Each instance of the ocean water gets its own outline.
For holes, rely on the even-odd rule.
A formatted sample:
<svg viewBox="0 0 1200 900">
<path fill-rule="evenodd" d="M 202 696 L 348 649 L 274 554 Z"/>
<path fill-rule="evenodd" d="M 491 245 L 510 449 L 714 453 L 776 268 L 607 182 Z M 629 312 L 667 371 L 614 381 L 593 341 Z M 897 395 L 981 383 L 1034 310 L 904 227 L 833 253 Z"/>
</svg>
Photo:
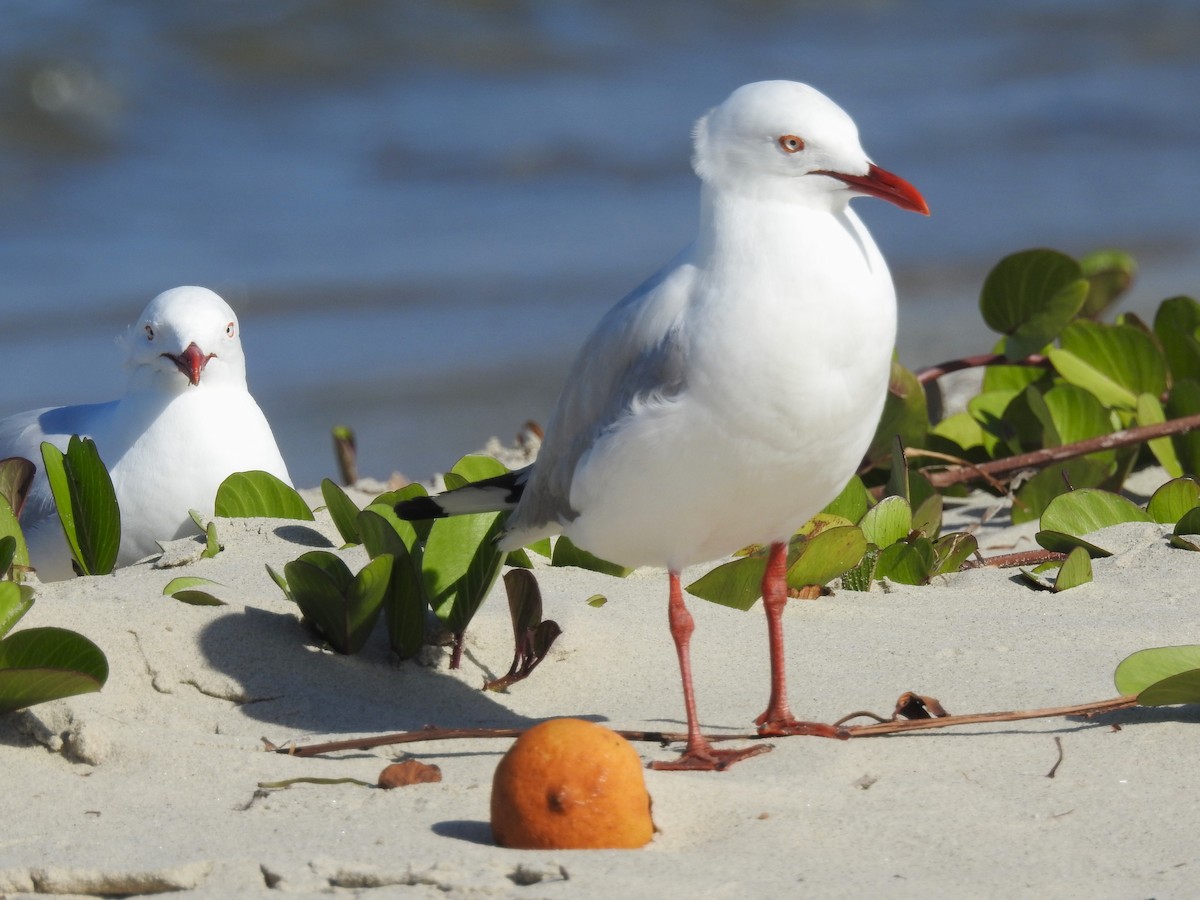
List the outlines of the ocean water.
<svg viewBox="0 0 1200 900">
<path fill-rule="evenodd" d="M 253 4 L 8 0 L 0 33 L 0 416 L 37 406 L 96 401 L 118 396 L 123 380 L 114 338 L 161 289 L 199 283 L 223 293 L 242 318 L 252 389 L 271 421 L 297 484 L 311 485 L 336 471 L 328 429 L 340 423 L 356 429 L 363 474 L 427 476 L 494 434 L 510 439 L 525 419 L 546 420 L 571 357 L 601 313 L 691 239 L 698 187 L 688 165 L 692 122 L 741 83 L 767 78 L 807 80 L 852 113 L 873 159 L 919 186 L 934 212 L 927 220 L 866 199 L 856 203 L 892 266 L 901 295 L 900 357 L 914 367 L 989 348 L 993 338 L 977 318 L 977 286 L 996 259 L 1027 246 L 1053 246 L 1075 254 L 1113 245 L 1134 251 L 1143 271 L 1125 308 L 1150 311 L 1163 296 L 1200 290 L 1200 5 L 1191 0 L 1021 0 L 992 4 L 929 0 L 626 2 L 260 0 Z"/>
</svg>

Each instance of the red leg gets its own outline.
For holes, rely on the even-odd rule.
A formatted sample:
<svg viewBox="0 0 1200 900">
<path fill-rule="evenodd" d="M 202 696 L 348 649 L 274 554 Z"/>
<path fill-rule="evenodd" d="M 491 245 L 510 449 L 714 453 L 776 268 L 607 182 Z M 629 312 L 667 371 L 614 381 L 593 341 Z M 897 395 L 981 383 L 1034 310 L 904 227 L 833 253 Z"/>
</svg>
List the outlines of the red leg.
<svg viewBox="0 0 1200 900">
<path fill-rule="evenodd" d="M 662 770 L 687 770 L 720 771 L 741 760 L 770 750 L 769 745 L 760 745 L 737 750 L 717 750 L 701 732 L 698 723 L 690 662 L 690 639 L 694 629 L 694 621 L 684 602 L 678 574 L 672 570 L 669 574 L 670 584 L 669 617 L 670 630 L 676 646 L 682 680 L 687 720 L 688 739 L 684 752 L 677 760 L 651 763 L 652 768 Z"/>
<path fill-rule="evenodd" d="M 792 714 L 787 700 L 786 669 L 782 615 L 788 599 L 786 577 L 787 543 L 772 543 L 762 584 L 763 600 L 767 618 L 771 668 L 771 690 L 767 709 L 755 720 L 760 734 L 768 736 L 799 735 L 810 735 L 839 738 L 849 737 L 845 731 L 826 724 L 796 720 Z"/>
</svg>

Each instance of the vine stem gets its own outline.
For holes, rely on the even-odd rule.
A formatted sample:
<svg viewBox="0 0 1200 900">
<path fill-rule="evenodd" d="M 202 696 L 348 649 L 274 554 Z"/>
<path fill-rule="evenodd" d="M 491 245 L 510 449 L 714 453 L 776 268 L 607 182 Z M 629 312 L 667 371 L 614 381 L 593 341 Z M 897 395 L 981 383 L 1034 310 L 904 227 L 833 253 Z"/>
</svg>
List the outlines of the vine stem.
<svg viewBox="0 0 1200 900">
<path fill-rule="evenodd" d="M 846 721 L 864 716 L 876 719 L 876 724 L 843 727 L 850 738 L 872 737 L 881 735 L 966 725 L 1066 716 L 1091 716 L 1137 706 L 1137 696 L 1123 696 L 1102 701 L 1074 705 L 1028 710 L 945 716 L 919 719 L 889 719 L 867 712 L 853 712 L 833 724 L 840 729 Z M 311 757 L 349 750 L 366 750 L 389 745 L 444 740 L 517 738 L 527 729 L 520 728 L 445 728 L 428 726 L 415 731 L 402 732 L 301 746 L 290 745 L 278 746 L 264 738 L 263 743 L 268 751 L 302 757 Z M 651 742 L 663 744 L 686 741 L 686 732 L 618 730 L 618 734 L 630 741 Z M 707 735 L 709 741 L 760 740 L 764 736 L 753 733 Z"/>
</svg>

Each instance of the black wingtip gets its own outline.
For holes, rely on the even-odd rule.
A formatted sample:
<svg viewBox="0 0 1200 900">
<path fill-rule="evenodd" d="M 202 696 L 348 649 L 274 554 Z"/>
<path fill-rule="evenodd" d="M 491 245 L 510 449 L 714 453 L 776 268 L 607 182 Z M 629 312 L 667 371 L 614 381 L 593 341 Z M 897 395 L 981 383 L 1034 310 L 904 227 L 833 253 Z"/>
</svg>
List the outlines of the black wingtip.
<svg viewBox="0 0 1200 900">
<path fill-rule="evenodd" d="M 448 513 L 431 497 L 424 496 L 401 501 L 395 505 L 394 510 L 398 517 L 405 520 L 426 520 L 446 517 Z"/>
</svg>

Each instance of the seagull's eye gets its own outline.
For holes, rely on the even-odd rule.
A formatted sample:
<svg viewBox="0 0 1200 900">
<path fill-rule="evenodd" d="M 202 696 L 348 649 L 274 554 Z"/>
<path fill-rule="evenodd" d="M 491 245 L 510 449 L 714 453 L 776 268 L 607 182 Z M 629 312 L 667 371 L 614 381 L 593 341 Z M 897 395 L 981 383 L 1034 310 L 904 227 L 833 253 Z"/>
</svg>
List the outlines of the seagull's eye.
<svg viewBox="0 0 1200 900">
<path fill-rule="evenodd" d="M 797 153 L 805 148 L 805 143 L 803 139 L 795 135 L 787 134 L 778 138 L 778 144 L 783 151 L 790 154 Z"/>
<path fill-rule="evenodd" d="M 235 336 L 236 331 L 235 322 L 229 322 L 226 327 L 226 333 L 227 337 L 232 338 Z"/>
<path fill-rule="evenodd" d="M 152 341 L 155 335 L 153 327 L 147 323 L 144 328 L 146 335 L 148 341 Z"/>
</svg>

